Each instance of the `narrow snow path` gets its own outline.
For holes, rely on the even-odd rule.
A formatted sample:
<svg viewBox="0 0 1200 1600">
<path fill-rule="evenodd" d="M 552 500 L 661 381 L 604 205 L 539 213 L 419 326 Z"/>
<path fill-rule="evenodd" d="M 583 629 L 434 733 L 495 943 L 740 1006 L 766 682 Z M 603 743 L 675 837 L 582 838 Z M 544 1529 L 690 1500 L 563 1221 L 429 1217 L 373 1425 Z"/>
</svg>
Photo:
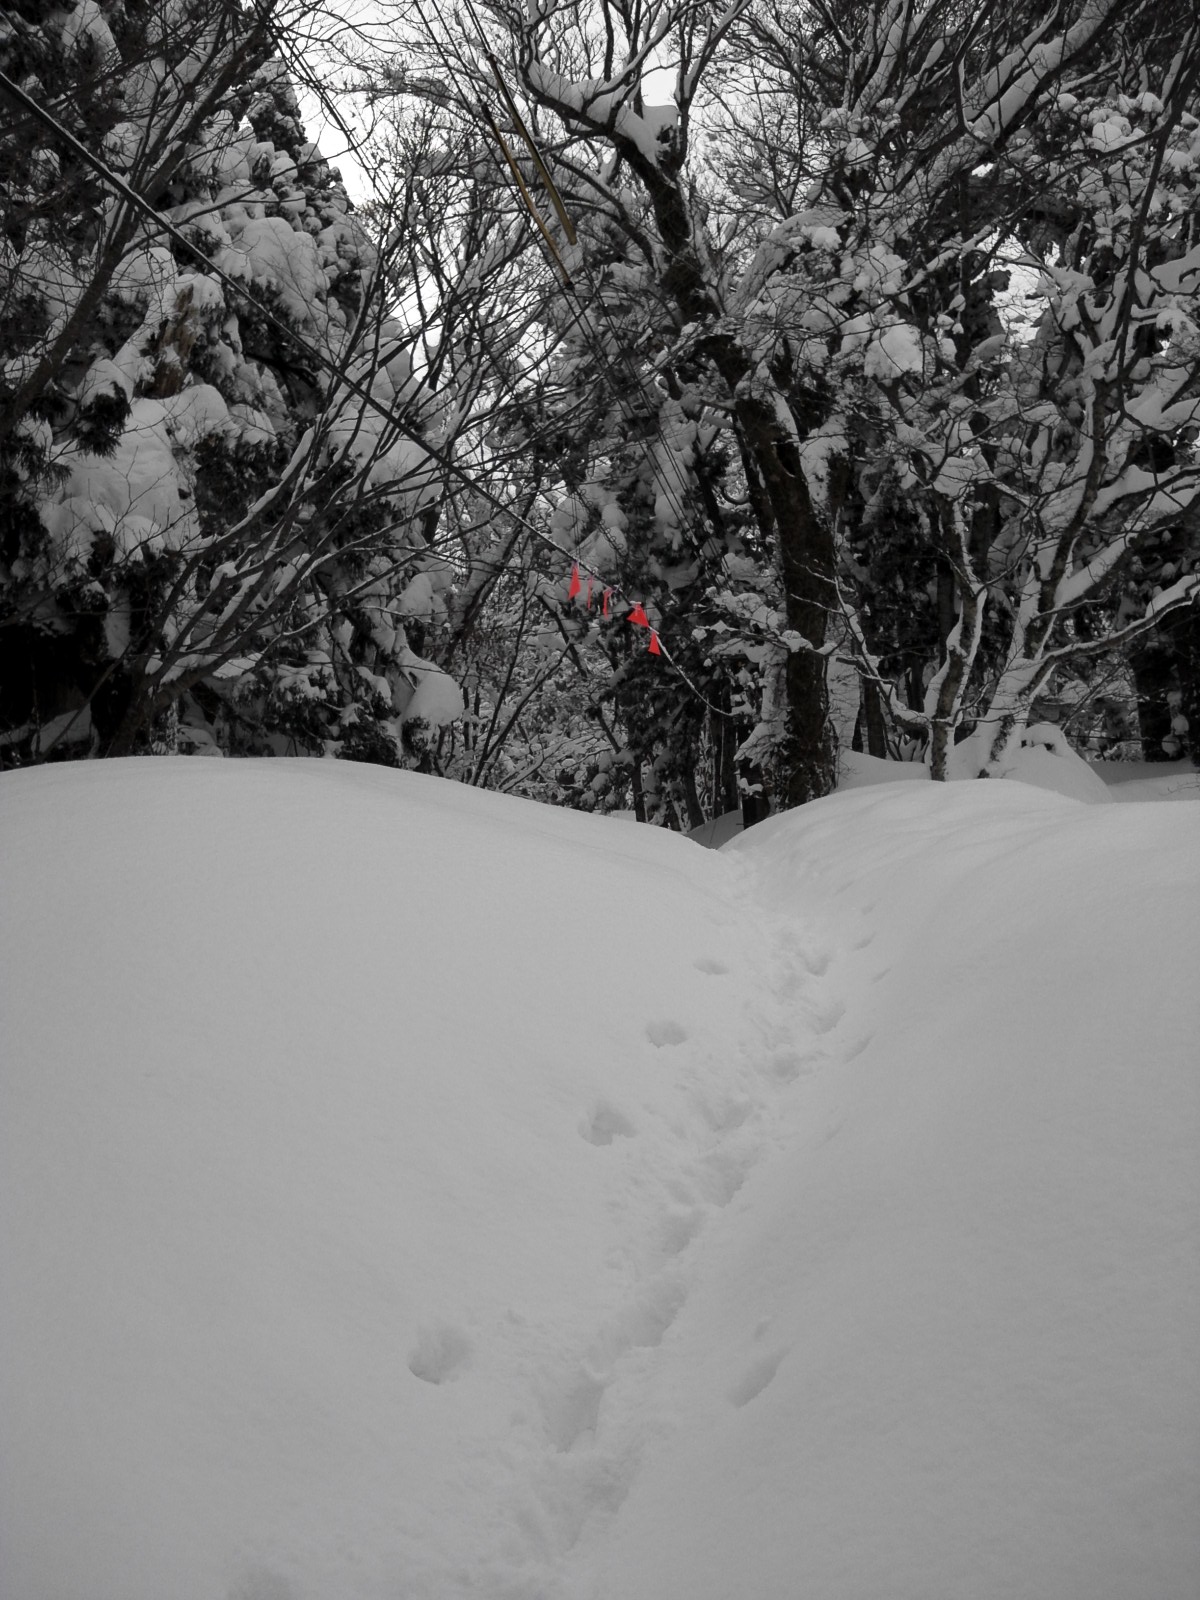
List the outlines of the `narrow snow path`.
<svg viewBox="0 0 1200 1600">
<path fill-rule="evenodd" d="M 1194 1225 L 1200 1206 L 1199 918 L 1200 836 L 1194 819 L 1161 807 L 1088 808 L 1015 784 L 868 791 L 761 825 L 732 849 L 759 870 L 755 893 L 781 915 L 802 904 L 833 949 L 829 972 L 846 1015 L 825 1037 L 824 1060 L 782 1106 L 779 1157 L 763 1162 L 705 1256 L 696 1291 L 674 1328 L 655 1396 L 661 1423 L 645 1446 L 635 1489 L 576 1571 L 577 1600 L 724 1600 L 732 1591 L 785 1600 L 798 1594 L 919 1600 L 1191 1598 L 1200 1566 L 1200 1256 Z"/>
<path fill-rule="evenodd" d="M 14 774 L 0 784 L 5 896 L 0 943 L 10 1029 L 5 1074 L 4 1214 L 32 1219 L 7 1252 L 1 1409 L 10 1439 L 2 1497 L 11 1596 L 119 1600 L 309 1597 L 554 1594 L 583 1529 L 602 1526 L 628 1490 L 653 1421 L 636 1399 L 652 1390 L 661 1343 L 696 1284 L 699 1243 L 780 1134 L 780 1094 L 817 1059 L 841 1012 L 819 936 L 762 913 L 746 867 L 677 838 L 378 770 L 306 762 L 130 762 Z"/>
<path fill-rule="evenodd" d="M 5 1600 L 794 1600 L 798 1592 L 829 1600 L 1192 1600 L 1200 1555 L 1198 1056 L 1200 833 L 1188 806 L 1082 806 L 1017 783 L 880 786 L 762 824 L 728 850 L 379 769 L 309 762 L 125 761 L 0 777 L 0 1096 L 0 1532 Z"/>
<path fill-rule="evenodd" d="M 859 1041 L 838 1036 L 846 1015 L 832 946 L 805 918 L 764 911 L 756 873 L 742 861 L 721 862 L 729 908 L 726 937 L 692 960 L 723 1006 L 704 1032 L 676 1020 L 692 1013 L 687 1005 L 646 1021 L 645 1034 L 675 1081 L 677 1109 L 642 1139 L 632 1117 L 608 1100 L 600 1101 L 583 1135 L 612 1150 L 618 1249 L 625 1267 L 607 1307 L 536 1382 L 541 1424 L 550 1445 L 533 1474 L 534 1499 L 517 1519 L 531 1537 L 528 1595 L 547 1593 L 535 1571 L 542 1561 L 575 1593 L 573 1574 L 582 1552 L 605 1545 L 614 1517 L 636 1479 L 645 1446 L 671 1432 L 674 1422 L 663 1402 L 672 1330 L 704 1279 L 710 1246 L 760 1167 L 778 1157 L 792 1141 L 786 1099 L 794 1083 L 859 1047 Z M 769 1379 L 755 1356 L 740 1381 L 746 1400 Z"/>
</svg>

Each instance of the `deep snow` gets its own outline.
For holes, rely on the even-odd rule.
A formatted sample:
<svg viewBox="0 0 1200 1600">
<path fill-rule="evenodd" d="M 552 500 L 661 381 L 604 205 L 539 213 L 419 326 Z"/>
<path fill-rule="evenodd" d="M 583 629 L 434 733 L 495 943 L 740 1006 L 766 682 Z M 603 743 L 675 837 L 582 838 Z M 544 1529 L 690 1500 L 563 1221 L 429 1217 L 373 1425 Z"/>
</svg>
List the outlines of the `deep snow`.
<svg viewBox="0 0 1200 1600">
<path fill-rule="evenodd" d="M 1200 815 L 1191 805 L 1087 805 L 1016 782 L 871 786 L 759 825 L 725 849 L 384 770 L 329 763 L 158 760 L 52 767 L 0 777 L 0 976 L 4 1019 L 0 1169 L 0 1573 L 5 1600 L 993 1600 L 1193 1600 L 1200 1585 L 1200 1263 L 1197 1246 Z"/>
</svg>

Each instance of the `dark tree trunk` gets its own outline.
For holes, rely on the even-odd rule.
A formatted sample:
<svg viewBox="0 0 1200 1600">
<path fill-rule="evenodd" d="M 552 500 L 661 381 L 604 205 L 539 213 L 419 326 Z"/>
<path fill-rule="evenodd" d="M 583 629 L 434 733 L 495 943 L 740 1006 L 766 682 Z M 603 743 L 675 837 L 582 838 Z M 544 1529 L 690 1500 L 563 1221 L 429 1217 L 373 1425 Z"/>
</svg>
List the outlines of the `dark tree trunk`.
<svg viewBox="0 0 1200 1600">
<path fill-rule="evenodd" d="M 717 733 L 719 755 L 717 760 L 716 793 L 714 800 L 714 817 L 739 809 L 739 794 L 734 756 L 738 742 L 734 724 L 728 717 L 714 718 Z M 724 705 L 728 710 L 728 695 L 724 695 Z"/>
<path fill-rule="evenodd" d="M 765 774 L 770 803 L 779 810 L 831 793 L 836 784 L 835 745 L 829 718 L 825 657 L 819 654 L 836 597 L 833 536 L 828 523 L 812 505 L 799 454 L 797 427 L 780 415 L 774 399 L 745 392 L 753 363 L 737 338 L 719 327 L 721 311 L 697 251 L 690 200 L 671 161 L 656 162 L 612 127 L 605 132 L 647 189 L 667 263 L 662 285 L 686 324 L 714 327 L 714 333 L 697 341 L 696 352 L 712 363 L 731 395 L 753 510 L 763 536 L 775 550 L 783 590 L 786 624 L 814 648 L 791 652 L 786 669 L 786 727 L 770 773 Z M 561 114 L 578 113 L 549 99 Z"/>
<path fill-rule="evenodd" d="M 740 399 L 736 411 L 751 462 L 751 500 L 763 531 L 774 534 L 782 583 L 787 626 L 812 647 L 790 651 L 785 669 L 786 725 L 772 784 L 772 800 L 778 809 L 791 808 L 832 792 L 836 782 L 836 752 L 829 715 L 826 658 L 816 653 L 823 644 L 836 599 L 833 536 L 827 521 L 813 508 L 794 435 L 780 422 L 773 405 L 754 399 Z"/>
<path fill-rule="evenodd" d="M 748 828 L 765 819 L 769 814 L 770 809 L 767 797 L 763 793 L 755 794 L 743 793 L 741 799 L 741 814 L 743 830 Z"/>
<path fill-rule="evenodd" d="M 631 767 L 631 784 L 636 822 L 645 823 L 647 819 L 642 779 L 640 758 L 634 755 Z"/>
<path fill-rule="evenodd" d="M 1170 617 L 1129 656 L 1136 693 L 1143 759 L 1160 763 L 1188 756 L 1200 766 L 1200 605 L 1193 605 Z"/>
<path fill-rule="evenodd" d="M 694 770 L 686 765 L 681 772 L 681 785 L 686 808 L 689 831 L 702 826 L 706 820 L 696 787 Z"/>
<path fill-rule="evenodd" d="M 886 720 L 882 693 L 877 683 L 864 679 L 862 685 L 862 718 L 865 729 L 867 754 L 886 760 L 889 755 Z"/>
</svg>

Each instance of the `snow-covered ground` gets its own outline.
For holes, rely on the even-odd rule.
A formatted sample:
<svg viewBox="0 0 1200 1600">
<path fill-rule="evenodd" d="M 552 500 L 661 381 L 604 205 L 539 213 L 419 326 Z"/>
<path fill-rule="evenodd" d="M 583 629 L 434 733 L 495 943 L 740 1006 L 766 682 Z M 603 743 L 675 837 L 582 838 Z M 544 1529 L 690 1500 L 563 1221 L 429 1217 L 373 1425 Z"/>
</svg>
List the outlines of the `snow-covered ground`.
<svg viewBox="0 0 1200 1600">
<path fill-rule="evenodd" d="M 378 769 L 333 763 L 157 760 L 58 766 L 0 777 L 0 981 L 4 1022 L 0 1148 L 0 1587 L 6 1600 L 1137 1600 L 1193 1600 L 1200 1585 L 1200 1003 L 1200 812 L 1190 805 L 1084 804 L 1023 782 L 876 784 L 768 821 L 716 852 L 677 837 Z"/>
</svg>

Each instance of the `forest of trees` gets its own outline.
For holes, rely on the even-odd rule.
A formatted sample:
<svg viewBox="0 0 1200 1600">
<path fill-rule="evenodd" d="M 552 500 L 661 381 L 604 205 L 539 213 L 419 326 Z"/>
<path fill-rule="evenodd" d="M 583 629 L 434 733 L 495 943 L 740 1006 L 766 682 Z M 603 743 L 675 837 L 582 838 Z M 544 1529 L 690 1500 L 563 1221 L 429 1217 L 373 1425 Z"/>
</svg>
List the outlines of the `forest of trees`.
<svg viewBox="0 0 1200 1600">
<path fill-rule="evenodd" d="M 689 828 L 741 804 L 749 820 L 830 792 L 840 744 L 929 765 L 934 778 L 987 776 L 1030 722 L 1055 722 L 1085 754 L 1200 762 L 1200 25 L 1192 0 L 498 0 L 331 9 L 297 0 L 11 0 L 0 19 L 0 765 L 147 753 L 322 755 L 412 767 L 473 784 Z M 354 147 L 372 186 L 355 201 L 303 127 L 302 104 Z"/>
</svg>

